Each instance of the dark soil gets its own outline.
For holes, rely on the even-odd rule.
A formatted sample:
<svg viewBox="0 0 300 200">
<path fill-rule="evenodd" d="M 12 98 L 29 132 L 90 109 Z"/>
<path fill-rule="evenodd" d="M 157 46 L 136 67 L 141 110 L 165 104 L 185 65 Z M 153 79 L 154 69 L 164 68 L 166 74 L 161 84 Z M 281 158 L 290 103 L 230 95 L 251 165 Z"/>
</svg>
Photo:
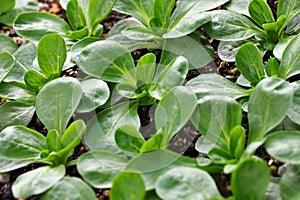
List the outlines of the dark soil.
<svg viewBox="0 0 300 200">
<path fill-rule="evenodd" d="M 197 157 L 199 153 L 195 149 L 195 143 L 200 135 L 195 129 L 191 123 L 188 123 L 173 139 L 168 148 L 183 155 L 188 156 L 193 158 Z M 191 70 L 186 78 L 188 80 L 200 74 L 211 73 L 217 73 L 225 77 L 233 82 L 235 82 L 239 74 L 235 64 L 222 61 L 218 56 L 216 52 L 215 54 L 213 62 L 198 70 Z M 16 170 L 6 174 L 0 175 L 0 199 L 13 200 L 11 189 L 11 185 L 20 174 L 39 167 L 41 165 L 34 164 L 29 166 Z M 155 106 L 147 107 L 140 107 L 138 111 L 141 121 L 142 126 L 140 130 L 143 135 L 146 139 L 151 137 L 155 133 L 154 114 Z M 40 0 L 40 12 L 49 12 L 57 15 L 62 18 L 66 19 L 65 11 L 60 7 L 56 0 Z M 256 153 L 256 155 L 264 159 L 268 163 L 271 172 L 273 176 L 278 176 L 278 169 L 282 164 L 270 157 L 263 148 L 259 148 Z M 128 17 L 128 16 L 113 11 L 103 22 L 104 30 L 105 35 L 118 21 Z M 225 196 L 231 196 L 229 177 L 225 175 L 219 175 L 215 178 L 217 181 L 217 185 L 221 193 Z M 0 23 L 0 32 L 8 35 L 16 41 L 20 45 L 24 40 L 15 34 L 14 30 L 10 27 L 2 26 Z M 44 134 L 48 132 L 39 120 L 36 115 L 28 126 Z M 105 189 L 94 189 L 99 200 L 105 200 L 109 199 L 109 190 Z M 75 150 L 73 155 L 70 159 L 72 160 L 77 158 L 87 150 L 83 144 L 80 144 Z M 136 61 L 144 54 L 148 53 L 148 50 L 142 50 L 131 53 Z M 68 167 L 67 171 L 67 175 L 80 177 L 75 167 Z M 64 76 L 76 76 L 77 71 L 76 67 L 64 72 Z M 277 1 L 272 0 L 268 0 L 269 5 L 271 5 L 273 13 L 276 13 L 277 5 Z M 243 115 L 243 125 L 246 130 L 248 130 L 248 122 L 246 112 Z M 215 50 L 217 50 L 218 42 L 211 39 L 207 36 Z M 34 200 L 39 199 L 39 196 L 34 196 L 27 199 Z M 0 98 L 0 105 L 6 102 Z M 160 51 L 155 53 L 159 55 Z"/>
</svg>

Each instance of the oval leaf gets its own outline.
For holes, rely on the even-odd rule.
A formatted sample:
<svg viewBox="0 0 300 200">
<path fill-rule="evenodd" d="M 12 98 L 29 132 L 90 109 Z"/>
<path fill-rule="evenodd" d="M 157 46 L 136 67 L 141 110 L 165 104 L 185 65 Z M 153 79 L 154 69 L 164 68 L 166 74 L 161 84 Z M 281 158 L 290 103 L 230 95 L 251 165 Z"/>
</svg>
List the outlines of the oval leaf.
<svg viewBox="0 0 300 200">
<path fill-rule="evenodd" d="M 62 78 L 56 79 L 48 83 L 39 93 L 37 97 L 36 103 L 36 107 L 37 115 L 48 130 L 55 129 L 61 134 L 64 132 L 71 117 L 75 111 L 80 101 L 82 95 L 82 91 L 80 83 L 77 79 L 69 77 Z"/>
<path fill-rule="evenodd" d="M 176 167 L 166 172 L 166 173 L 159 177 L 156 183 L 156 192 L 160 198 L 165 199 L 176 199 L 180 200 L 187 199 L 201 199 L 205 200 L 216 199 L 220 198 L 220 195 L 214 181 L 207 172 L 203 171 L 199 169 L 186 167 Z"/>
<path fill-rule="evenodd" d="M 1 59 L 0 68 L 0 84 L 3 81 L 12 70 L 14 66 L 15 60 L 8 52 L 3 52 L 1 53 L 0 54 L 0 61 Z"/>
<path fill-rule="evenodd" d="M 41 167 L 23 174 L 19 176 L 13 184 L 12 187 L 12 191 L 15 198 L 26 198 L 33 195 L 40 194 L 51 188 L 53 186 L 61 179 L 64 177 L 65 173 L 65 166 L 61 165 L 54 167 L 47 166 L 43 167 Z"/>
<path fill-rule="evenodd" d="M 96 188 L 111 188 L 114 177 L 123 170 L 124 170 L 127 163 L 127 160 L 123 158 L 116 154 L 106 151 L 91 151 L 86 153 L 79 157 L 77 164 L 77 169 L 79 173 L 84 179 L 87 182 Z"/>
<path fill-rule="evenodd" d="M 300 166 L 292 165 L 294 166 L 289 167 L 285 173 L 283 175 L 280 182 L 280 192 L 282 199 L 282 200 L 299 199 L 300 195 L 300 191 L 299 191 L 298 187 L 300 183 L 300 175 L 299 170 L 300 172 Z"/>
<path fill-rule="evenodd" d="M 11 53 L 11 54 L 15 52 L 18 48 L 17 44 L 9 37 L 6 35 L 0 34 L 0 53 L 5 52 Z M 9 2 L 10 1 L 2 0 L 3 1 Z"/>
</svg>

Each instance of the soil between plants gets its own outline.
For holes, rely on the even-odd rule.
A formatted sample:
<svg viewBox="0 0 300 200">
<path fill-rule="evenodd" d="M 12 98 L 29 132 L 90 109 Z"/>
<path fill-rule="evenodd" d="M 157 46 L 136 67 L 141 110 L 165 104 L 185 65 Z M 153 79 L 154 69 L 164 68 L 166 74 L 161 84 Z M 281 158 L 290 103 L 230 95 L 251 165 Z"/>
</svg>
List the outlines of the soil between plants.
<svg viewBox="0 0 300 200">
<path fill-rule="evenodd" d="M 186 156 L 194 158 L 200 155 L 195 149 L 195 143 L 201 134 L 195 129 L 191 123 L 188 123 L 173 139 L 168 148 L 169 149 Z M 213 61 L 206 66 L 200 69 L 190 71 L 187 76 L 187 81 L 198 75 L 208 73 L 217 73 L 225 77 L 234 83 L 239 75 L 239 73 L 234 63 L 223 62 L 219 57 L 217 53 L 215 53 Z M 40 166 L 39 164 L 31 164 L 29 166 L 0 175 L 0 199 L 7 200 L 14 200 L 11 190 L 11 186 L 18 176 L 26 172 L 34 169 Z M 140 130 L 145 138 L 150 138 L 155 133 L 154 116 L 155 105 L 151 107 L 139 107 L 138 111 L 142 126 Z M 40 11 L 55 14 L 66 20 L 66 15 L 64 10 L 60 8 L 60 7 L 56 0 L 39 0 Z M 270 157 L 263 148 L 259 148 L 256 152 L 256 155 L 264 159 L 268 164 L 271 172 L 273 176 L 278 176 L 278 169 L 282 164 Z M 102 23 L 104 27 L 104 35 L 120 20 L 127 18 L 128 16 L 113 11 Z M 213 176 L 216 181 L 218 187 L 222 195 L 226 197 L 231 195 L 229 178 L 225 175 Z M 12 28 L 0 25 L 0 33 L 9 35 L 20 46 L 25 40 L 18 36 Z M 46 135 L 47 131 L 39 120 L 36 115 L 35 115 L 29 125 L 29 127 Z M 109 200 L 109 189 L 94 189 L 98 199 L 101 200 Z M 87 151 L 86 147 L 81 143 L 75 150 L 74 153 L 70 159 L 72 160 L 77 158 L 82 154 Z M 67 167 L 67 175 L 80 177 L 75 167 Z M 140 57 L 148 52 L 147 50 L 140 50 L 132 53 L 135 60 L 138 60 Z M 268 3 L 271 7 L 273 12 L 276 13 L 278 1 L 273 0 L 268 0 Z M 75 76 L 77 70 L 76 67 L 68 70 L 64 73 L 64 76 Z M 243 127 L 248 131 L 248 122 L 246 113 L 243 113 Z M 214 41 L 208 36 L 204 34 L 210 41 L 216 52 L 218 44 L 218 41 Z M 41 199 L 39 195 L 28 198 L 28 200 L 34 200 Z M 0 98 L 0 105 L 6 102 Z M 203 33 L 203 30 L 199 29 L 199 33 Z"/>
</svg>

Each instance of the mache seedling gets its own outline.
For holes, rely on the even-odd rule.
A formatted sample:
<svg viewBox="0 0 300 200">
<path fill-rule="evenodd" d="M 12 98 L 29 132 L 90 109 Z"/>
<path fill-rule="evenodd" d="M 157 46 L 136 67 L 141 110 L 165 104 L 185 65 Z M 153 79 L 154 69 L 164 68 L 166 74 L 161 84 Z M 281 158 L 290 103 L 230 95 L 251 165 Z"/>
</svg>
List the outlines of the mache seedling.
<svg viewBox="0 0 300 200">
<path fill-rule="evenodd" d="M 218 10 L 211 12 L 212 20 L 204 26 L 206 32 L 216 39 L 221 41 L 221 42 L 218 48 L 218 53 L 223 60 L 234 62 L 235 55 L 240 46 L 248 42 L 251 42 L 257 46 L 263 53 L 267 50 L 271 50 L 277 59 L 281 60 L 283 52 L 288 43 L 299 33 L 299 16 L 300 6 L 299 1 L 295 0 L 290 1 L 284 0 L 278 0 L 277 16 L 274 16 L 267 2 L 263 0 L 251 0 L 248 7 L 250 20 L 244 15 L 233 11 L 223 10 Z"/>
</svg>

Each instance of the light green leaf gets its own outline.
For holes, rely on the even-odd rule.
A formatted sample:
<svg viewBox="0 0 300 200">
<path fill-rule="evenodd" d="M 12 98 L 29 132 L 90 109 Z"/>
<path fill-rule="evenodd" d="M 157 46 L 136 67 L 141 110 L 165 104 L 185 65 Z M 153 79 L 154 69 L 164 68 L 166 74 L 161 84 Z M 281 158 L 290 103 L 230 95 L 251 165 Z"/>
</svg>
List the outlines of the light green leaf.
<svg viewBox="0 0 300 200">
<path fill-rule="evenodd" d="M 9 126 L 16 125 L 22 125 L 27 126 L 31 120 L 33 116 L 35 111 L 35 107 L 34 106 L 30 106 L 24 103 L 16 102 L 6 102 L 6 103 L 0 106 L 0 114 L 1 112 L 0 119 L 0 130 L 2 130 L 7 127 Z"/>
<path fill-rule="evenodd" d="M 11 53 L 11 54 L 15 52 L 18 48 L 17 44 L 9 37 L 7 35 L 1 34 L 0 35 L 0 53 L 5 52 Z M 10 2 L 6 0 L 5 0 L 1 0 L 3 1 Z M 1 10 L 1 6 L 0 4 L 0 8 Z"/>
<path fill-rule="evenodd" d="M 104 104 L 108 100 L 110 92 L 106 82 L 103 81 L 98 79 L 89 79 L 81 82 L 81 86 L 83 91 L 83 94 L 79 104 L 76 111 L 80 113 L 89 112 Z"/>
<path fill-rule="evenodd" d="M 156 58 L 155 54 L 149 53 L 140 58 L 136 67 L 136 79 L 137 81 L 141 81 L 146 84 L 152 83 L 154 76 L 156 68 Z"/>
<path fill-rule="evenodd" d="M 225 4 L 225 6 L 228 10 L 236 12 L 243 14 L 247 16 L 250 16 L 248 12 L 248 7 L 251 0 L 230 0 L 229 2 Z"/>
<path fill-rule="evenodd" d="M 243 40 L 251 37 L 255 35 L 256 34 L 266 34 L 262 31 L 264 30 L 259 29 L 256 25 L 245 16 L 242 15 L 231 11 L 223 10 L 217 10 L 211 12 L 212 17 L 212 21 L 208 23 L 204 26 L 205 30 L 209 35 L 215 39 L 225 41 L 234 41 Z"/>
<path fill-rule="evenodd" d="M 244 89 L 238 86 L 230 81 L 219 75 L 215 74 L 202 74 L 190 80 L 186 85 L 189 88 L 193 90 L 193 91 L 197 96 L 198 100 L 206 96 L 218 96 L 229 97 L 235 99 L 248 96 L 247 90 Z"/>
<path fill-rule="evenodd" d="M 96 42 L 102 39 L 94 37 L 93 37 L 87 37 L 83 39 L 72 45 L 71 50 L 71 56 L 72 60 L 76 62 L 76 63 L 78 62 L 78 58 L 84 48 L 85 47 L 94 42 Z"/>
<path fill-rule="evenodd" d="M 77 164 L 77 169 L 79 173 L 83 178 L 87 182 L 91 185 L 96 188 L 110 188 L 112 185 L 114 177 L 119 173 L 124 170 L 127 163 L 127 160 L 123 158 L 118 155 L 108 151 L 91 151 L 86 153 L 79 157 Z"/>
<path fill-rule="evenodd" d="M 293 97 L 293 101 L 292 105 L 289 110 L 287 114 L 287 115 L 291 121 L 293 121 L 295 123 L 300 125 L 300 88 L 298 84 L 297 83 L 297 87 L 294 91 Z"/>
<path fill-rule="evenodd" d="M 137 110 L 138 105 L 136 101 L 132 101 L 130 102 L 126 102 L 116 105 L 104 110 L 96 115 L 93 119 L 89 121 L 88 125 L 87 132 L 84 137 L 85 142 L 89 149 L 94 150 L 109 150 L 113 152 L 118 152 L 119 150 L 115 142 L 114 135 L 117 129 L 123 125 L 131 124 L 137 129 L 139 129 L 140 124 L 138 115 Z"/>
<path fill-rule="evenodd" d="M 239 70 L 246 79 L 251 82 L 251 85 L 255 86 L 258 82 L 264 78 L 265 74 L 264 69 L 264 65 L 262 60 L 262 56 L 260 52 L 257 47 L 253 44 L 252 43 L 248 43 L 241 46 L 236 55 L 236 64 Z"/>
<path fill-rule="evenodd" d="M 273 133 L 267 137 L 267 139 L 265 143 L 265 147 L 268 153 L 273 157 L 278 160 L 282 162 L 286 162 L 292 164 L 300 164 L 300 158 L 299 154 L 300 150 L 299 145 L 298 146 L 300 139 L 300 132 L 298 131 L 278 131 L 280 132 Z"/>
<path fill-rule="evenodd" d="M 16 19 L 14 23 L 14 28 L 17 34 L 35 43 L 36 43 L 44 36 L 51 33 L 57 33 L 63 36 L 68 32 L 71 31 L 69 25 L 62 19 L 55 15 L 50 14 L 46 12 L 26 12 L 28 13 L 23 13 L 19 15 Z"/>
<path fill-rule="evenodd" d="M 42 151 L 47 149 L 45 136 L 38 132 L 23 126 L 10 126 L 3 130 L 0 134 L 0 143 L 2 147 L 0 150 L 0 156 L 9 159 L 19 161 L 38 160 L 40 159 L 40 155 Z"/>
<path fill-rule="evenodd" d="M 45 36 L 40 40 L 40 41 L 37 48 L 37 57 L 39 65 L 40 68 L 42 72 L 46 77 L 51 79 L 58 78 L 61 74 L 67 55 L 66 45 L 63 38 L 59 35 L 57 34 L 49 34 Z"/>
<path fill-rule="evenodd" d="M 157 108 L 155 112 L 155 122 L 157 130 L 162 129 L 161 131 L 164 135 L 164 138 L 162 142 L 162 147 L 165 147 L 176 133 L 185 125 L 192 115 L 197 104 L 197 100 L 194 93 L 183 86 L 179 86 L 175 87 L 165 94 L 159 103 Z"/>
<path fill-rule="evenodd" d="M 279 40 L 278 42 L 275 46 L 273 50 L 273 53 L 276 58 L 281 61 L 282 59 L 283 54 L 287 46 L 291 41 L 294 37 L 295 39 L 295 35 L 291 35 L 293 36 L 283 37 L 279 38 Z"/>
<path fill-rule="evenodd" d="M 79 178 L 75 177 L 65 177 L 57 183 L 52 188 L 42 195 L 41 200 L 63 200 L 61 199 L 68 200 L 95 200 L 97 199 L 95 194 L 91 187 Z"/>
<path fill-rule="evenodd" d="M 48 130 L 55 129 L 61 134 L 64 132 L 71 117 L 79 104 L 82 95 L 82 91 L 80 83 L 77 79 L 69 77 L 65 77 L 63 78 L 55 79 L 47 84 L 39 93 L 37 97 L 36 103 L 36 107 L 37 115 Z"/>
<path fill-rule="evenodd" d="M 236 199 L 245 199 L 254 200 L 263 199 L 268 187 L 270 180 L 270 174 L 269 169 L 267 165 L 264 161 L 259 158 L 252 157 L 254 158 L 249 158 L 240 162 L 232 174 L 231 182 L 232 186 L 232 191 Z"/>
<path fill-rule="evenodd" d="M 170 16 L 174 8 L 176 1 L 174 0 L 155 0 L 154 3 L 154 19 L 158 20 L 158 21 L 160 25 L 159 27 L 161 27 L 165 28 L 168 26 L 170 18 Z"/>
<path fill-rule="evenodd" d="M 132 156 L 137 155 L 140 151 L 141 148 L 145 142 L 145 141 L 140 132 L 136 130 L 136 128 L 132 125 L 130 124 L 119 127 L 116 131 L 115 135 L 115 139 L 116 143 L 121 150 L 126 154 L 130 156 Z"/>
<path fill-rule="evenodd" d="M 275 22 L 271 8 L 269 6 L 266 1 L 262 0 L 253 0 L 249 3 L 249 7 L 248 7 L 251 18 L 259 25 L 262 27 L 263 24 Z"/>
<path fill-rule="evenodd" d="M 59 151 L 62 147 L 61 140 L 61 138 L 57 130 L 53 129 L 49 131 L 48 132 L 46 138 L 46 140 L 47 146 L 50 152 L 55 152 Z"/>
<path fill-rule="evenodd" d="M 66 148 L 69 152 L 73 150 L 80 142 L 81 141 L 81 137 L 85 134 L 86 130 L 86 126 L 83 120 L 76 120 L 70 125 L 68 127 L 64 133 L 61 138 L 62 146 L 62 148 Z"/>
<path fill-rule="evenodd" d="M 300 198 L 300 193 L 298 189 L 298 187 L 300 183 L 300 175 L 299 170 L 300 172 L 300 166 L 292 165 L 294 166 L 289 167 L 285 173 L 283 175 L 280 182 L 280 192 L 282 199 L 283 200 L 291 200 L 291 199 L 295 200 Z"/>
<path fill-rule="evenodd" d="M 283 16 L 284 14 L 287 19 L 287 21 L 289 21 L 293 18 L 298 14 L 299 14 L 300 10 L 300 2 L 297 0 L 292 0 L 288 1 L 284 0 L 279 0 L 278 3 L 277 13 L 277 17 Z"/>
<path fill-rule="evenodd" d="M 142 153 L 146 153 L 156 151 L 165 147 L 165 144 L 162 143 L 164 138 L 164 135 L 161 131 L 152 136 L 146 141 L 144 143 L 140 149 L 141 154 Z"/>
<path fill-rule="evenodd" d="M 156 192 L 160 198 L 165 199 L 176 199 L 180 200 L 189 199 L 201 199 L 205 200 L 214 199 L 222 199 L 216 186 L 214 181 L 210 175 L 206 172 L 196 168 L 184 167 L 176 167 L 166 172 L 166 173 L 159 177 L 156 183 Z"/>
<path fill-rule="evenodd" d="M 11 54 L 7 52 L 4 52 L 0 53 L 0 61 L 1 59 L 0 68 L 0 84 L 3 81 L 12 70 L 14 66 L 15 61 L 14 57 L 10 55 Z"/>
<path fill-rule="evenodd" d="M 36 92 L 40 92 L 39 91 L 48 81 L 47 77 L 39 71 L 32 69 L 30 70 L 29 70 L 25 73 L 24 80 L 27 86 L 32 90 Z"/>
<path fill-rule="evenodd" d="M 4 157 L 1 156 L 0 168 L 0 172 L 3 173 L 15 170 L 16 169 L 18 169 L 26 166 L 30 164 L 36 162 L 33 160 L 25 161 L 21 160 L 21 161 L 17 159 L 11 159 Z"/>
<path fill-rule="evenodd" d="M 150 29 L 146 27 L 136 26 L 138 27 L 131 27 L 126 29 L 122 31 L 122 34 L 126 36 L 128 38 L 133 40 L 142 41 L 149 41 L 153 40 L 157 42 L 159 47 L 161 42 L 162 44 L 162 40 L 163 41 L 161 37 L 156 34 Z"/>
<path fill-rule="evenodd" d="M 287 82 L 281 79 L 275 78 L 265 78 L 258 84 L 251 95 L 249 102 L 248 109 L 249 131 L 249 137 L 248 144 L 257 141 L 263 138 L 265 134 L 277 126 L 284 118 L 292 104 L 293 92 L 293 86 Z"/>
<path fill-rule="evenodd" d="M 300 49 L 298 48 L 300 43 L 300 35 L 299 35 L 292 40 L 289 43 L 286 47 L 283 53 L 282 60 L 279 67 L 278 76 L 282 78 L 287 79 L 292 76 L 297 74 L 300 73 Z"/>
<path fill-rule="evenodd" d="M 144 200 L 146 192 L 144 182 L 140 174 L 135 173 L 123 172 L 122 173 L 117 175 L 114 179 L 112 187 L 110 191 L 110 199 L 113 200 Z"/>
<path fill-rule="evenodd" d="M 125 80 L 131 81 L 135 77 L 132 77 L 131 73 L 135 66 L 132 58 L 129 51 L 124 47 L 116 42 L 108 41 L 99 41 L 91 44 L 85 47 L 80 54 L 77 63 L 82 70 L 86 73 L 106 81 L 115 82 L 119 82 Z"/>
<path fill-rule="evenodd" d="M 60 180 L 64 177 L 65 173 L 65 166 L 61 165 L 54 167 L 47 166 L 38 168 L 23 174 L 19 176 L 12 186 L 12 191 L 15 198 L 25 198 L 29 197 L 33 195 L 40 194 L 51 188 L 53 186 Z"/>
</svg>

